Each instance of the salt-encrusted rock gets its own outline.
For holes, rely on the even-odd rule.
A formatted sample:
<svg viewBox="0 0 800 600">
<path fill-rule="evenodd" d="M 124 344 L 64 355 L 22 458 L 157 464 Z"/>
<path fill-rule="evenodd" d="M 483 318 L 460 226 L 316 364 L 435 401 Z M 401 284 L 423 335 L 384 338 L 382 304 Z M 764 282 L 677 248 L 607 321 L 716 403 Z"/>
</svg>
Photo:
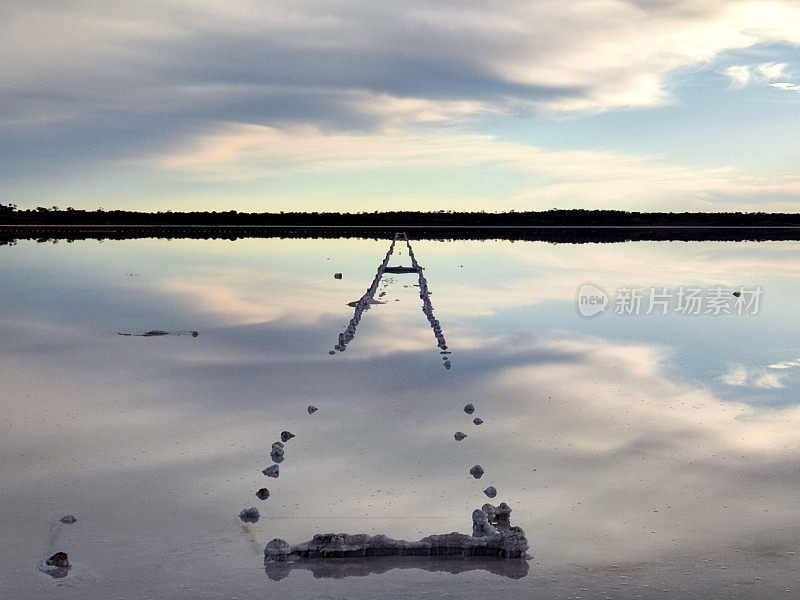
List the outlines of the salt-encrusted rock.
<svg viewBox="0 0 800 600">
<path fill-rule="evenodd" d="M 492 524 L 489 515 L 481 509 L 477 509 L 472 512 L 473 530 L 473 537 L 481 537 L 494 536 L 498 535 L 498 531 Z"/>
<path fill-rule="evenodd" d="M 264 552 L 264 558 L 265 562 L 286 562 L 287 558 L 291 554 L 292 549 L 287 541 L 277 538 L 276 538 L 267 543 Z"/>
<path fill-rule="evenodd" d="M 475 410 L 475 407 L 470 403 L 466 404 L 463 409 L 465 413 L 469 414 L 473 414 Z"/>
<path fill-rule="evenodd" d="M 45 561 L 46 566 L 65 568 L 71 567 L 71 564 L 69 562 L 67 553 L 62 552 L 57 552 L 54 554 Z"/>
<path fill-rule="evenodd" d="M 270 494 L 269 490 L 266 488 L 262 488 L 257 491 L 255 495 L 261 500 L 265 500 L 269 498 Z"/>
<path fill-rule="evenodd" d="M 484 422 L 481 418 L 477 417 L 473 419 L 473 423 L 476 425 L 480 425 Z"/>
<path fill-rule="evenodd" d="M 61 578 L 66 577 L 71 567 L 66 553 L 62 552 L 57 552 L 47 559 L 41 561 L 38 566 L 38 570 L 54 578 Z"/>
<path fill-rule="evenodd" d="M 77 520 L 77 518 L 73 515 L 67 515 L 58 520 L 61 521 L 59 522 L 66 524 L 74 524 Z"/>
<path fill-rule="evenodd" d="M 475 465 L 470 469 L 470 473 L 475 479 L 479 479 L 483 476 L 484 472 L 484 471 L 480 465 Z"/>
<path fill-rule="evenodd" d="M 250 523 L 254 523 L 258 521 L 260 517 L 260 514 L 257 508 L 252 507 L 250 508 L 244 509 L 240 512 L 239 517 L 243 522 Z"/>
<path fill-rule="evenodd" d="M 465 434 L 462 432 L 459 431 L 454 434 L 454 437 L 456 441 L 460 441 L 467 437 L 467 434 Z"/>
<path fill-rule="evenodd" d="M 284 447 L 282 442 L 276 442 L 272 444 L 270 456 L 274 463 L 279 463 L 283 462 L 284 458 Z"/>
<path fill-rule="evenodd" d="M 289 441 L 291 438 L 295 437 L 295 435 L 288 431 L 282 431 L 280 435 L 281 439 L 281 441 L 285 443 Z"/>
<path fill-rule="evenodd" d="M 510 517 L 511 509 L 506 503 L 502 502 L 495 508 L 495 515 L 496 523 L 500 525 L 510 525 Z"/>
<path fill-rule="evenodd" d="M 487 497 L 492 498 L 496 497 L 497 493 L 496 487 L 490 486 L 483 490 L 483 492 Z"/>
<path fill-rule="evenodd" d="M 266 468 L 261 472 L 265 475 L 269 477 L 275 478 L 279 477 L 279 466 L 276 464 Z"/>
<path fill-rule="evenodd" d="M 314 413 L 318 410 L 318 408 L 312 405 L 309 405 L 307 409 L 309 414 L 313 414 Z"/>
<path fill-rule="evenodd" d="M 328 533 L 315 535 L 313 539 L 294 546 L 289 549 L 283 540 L 273 540 L 265 549 L 265 562 L 285 561 L 289 558 L 310 558 L 323 559 L 402 556 L 452 556 L 473 557 L 524 558 L 528 545 L 523 531 L 515 526 L 500 530 L 493 525 L 489 514 L 480 508 L 473 512 L 473 536 L 454 532 L 429 536 L 417 541 L 396 540 L 383 535 L 370 536 L 365 534 Z"/>
</svg>

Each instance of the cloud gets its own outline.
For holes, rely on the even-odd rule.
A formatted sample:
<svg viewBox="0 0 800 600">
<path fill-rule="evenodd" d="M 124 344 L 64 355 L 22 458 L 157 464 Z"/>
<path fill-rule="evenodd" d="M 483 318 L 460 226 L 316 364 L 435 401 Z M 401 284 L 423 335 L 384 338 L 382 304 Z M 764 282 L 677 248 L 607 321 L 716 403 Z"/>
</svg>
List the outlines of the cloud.
<svg viewBox="0 0 800 600">
<path fill-rule="evenodd" d="M 751 75 L 749 66 L 744 65 L 735 65 L 727 68 L 725 73 L 737 87 L 742 87 L 746 85 L 750 82 Z"/>
<path fill-rule="evenodd" d="M 707 168 L 670 164 L 649 156 L 592 151 L 551 151 L 525 144 L 501 141 L 492 136 L 453 132 L 397 130 L 360 134 L 324 131 L 312 126 L 281 128 L 243 123 L 221 123 L 207 133 L 190 137 L 171 152 L 152 158 L 163 168 L 184 173 L 201 181 L 252 181 L 278 174 L 339 172 L 418 167 L 466 168 L 491 166 L 526 175 L 530 181 L 527 191 L 515 193 L 505 202 L 508 208 L 530 206 L 532 202 L 545 202 L 547 206 L 624 207 L 626 202 L 654 203 L 668 199 L 686 202 L 687 196 L 705 207 L 713 206 L 714 195 L 743 198 L 769 194 L 792 197 L 800 194 L 800 177 L 793 175 L 760 177 L 730 168 Z"/>
<path fill-rule="evenodd" d="M 762 369 L 749 369 L 740 364 L 729 364 L 727 372 L 720 378 L 723 382 L 731 386 L 746 387 L 751 387 L 765 389 L 777 389 L 785 387 L 778 374 L 768 372 Z"/>
</svg>

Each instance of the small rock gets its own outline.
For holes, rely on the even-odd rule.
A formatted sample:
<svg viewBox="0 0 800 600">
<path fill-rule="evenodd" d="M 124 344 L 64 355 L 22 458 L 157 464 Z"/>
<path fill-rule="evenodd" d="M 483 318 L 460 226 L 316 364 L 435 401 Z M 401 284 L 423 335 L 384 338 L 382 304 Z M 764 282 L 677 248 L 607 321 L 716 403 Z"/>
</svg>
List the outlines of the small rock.
<svg viewBox="0 0 800 600">
<path fill-rule="evenodd" d="M 462 432 L 459 431 L 454 434 L 454 437 L 456 441 L 460 441 L 467 437 L 467 434 L 465 434 Z"/>
<path fill-rule="evenodd" d="M 334 275 L 334 279 L 341 280 L 343 276 L 342 273 L 335 273 Z"/>
<path fill-rule="evenodd" d="M 739 297 L 741 296 L 741 292 L 739 291 L 734 291 L 733 294 L 733 296 L 738 298 Z"/>
<path fill-rule="evenodd" d="M 276 464 L 266 468 L 261 472 L 265 475 L 269 477 L 275 478 L 279 477 L 279 466 Z"/>
<path fill-rule="evenodd" d="M 276 538 L 267 543 L 264 552 L 264 558 L 265 562 L 285 562 L 288 556 L 291 552 L 291 546 L 284 540 Z"/>
<path fill-rule="evenodd" d="M 284 459 L 284 445 L 280 442 L 276 442 L 272 444 L 270 456 L 271 460 L 276 463 L 281 463 Z"/>
<path fill-rule="evenodd" d="M 312 405 L 309 405 L 307 409 L 308 410 L 308 414 L 312 414 L 316 412 L 318 409 L 318 408 Z"/>
<path fill-rule="evenodd" d="M 497 493 L 496 487 L 490 486 L 483 490 L 483 491 L 486 496 L 490 498 L 492 498 L 496 497 Z"/>
<path fill-rule="evenodd" d="M 254 494 L 261 500 L 265 500 L 269 498 L 270 494 L 269 490 L 266 488 L 261 488 Z"/>
<path fill-rule="evenodd" d="M 483 424 L 483 420 L 481 418 L 477 417 L 473 419 L 473 423 L 476 425 L 480 425 Z"/>
<path fill-rule="evenodd" d="M 45 561 L 45 565 L 52 567 L 66 568 L 70 568 L 71 566 L 68 559 L 68 555 L 63 552 L 57 552 Z"/>
<path fill-rule="evenodd" d="M 470 403 L 466 405 L 465 404 L 463 411 L 468 414 L 473 414 L 475 410 L 475 407 Z"/>
<path fill-rule="evenodd" d="M 295 437 L 295 435 L 288 431 L 282 431 L 280 435 L 282 443 L 283 442 L 288 442 L 291 438 Z"/>
<path fill-rule="evenodd" d="M 470 473 L 475 479 L 479 479 L 483 476 L 484 472 L 484 471 L 480 465 L 475 465 L 470 469 Z"/>
<path fill-rule="evenodd" d="M 258 509 L 254 507 L 244 509 L 240 512 L 239 517 L 243 522 L 250 523 L 254 523 L 259 520 L 260 516 Z"/>
<path fill-rule="evenodd" d="M 77 520 L 77 518 L 73 515 L 66 515 L 59 519 L 61 523 L 68 524 L 74 524 Z"/>
<path fill-rule="evenodd" d="M 327 353 L 330 355 L 335 355 L 336 352 L 333 350 L 332 350 Z"/>
<path fill-rule="evenodd" d="M 194 337 L 198 337 L 199 333 L 198 331 L 190 331 L 191 336 Z"/>
</svg>

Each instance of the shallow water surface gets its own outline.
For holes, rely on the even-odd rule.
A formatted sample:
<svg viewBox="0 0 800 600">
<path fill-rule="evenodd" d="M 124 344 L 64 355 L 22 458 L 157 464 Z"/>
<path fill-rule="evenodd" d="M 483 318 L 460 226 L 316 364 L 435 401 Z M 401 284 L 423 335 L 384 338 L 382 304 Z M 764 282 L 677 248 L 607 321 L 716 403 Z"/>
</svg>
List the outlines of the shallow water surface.
<svg viewBox="0 0 800 600">
<path fill-rule="evenodd" d="M 2 462 L 0 598 L 482 598 L 800 598 L 800 406 L 800 328 L 797 317 L 800 244 L 688 242 L 564 245 L 500 242 L 411 242 L 426 281 L 400 269 L 375 277 L 390 240 L 246 240 L 236 242 L 189 240 L 20 244 L 0 249 L 0 458 Z M 291 568 L 264 567 L 263 546 L 275 537 L 297 544 L 320 532 L 379 533 L 410 540 L 437 533 L 471 532 L 471 511 L 488 501 L 482 490 L 491 484 L 529 538 L 531 560 L 383 559 L 302 562 Z M 705 300 L 723 293 L 728 311 L 679 312 L 675 307 L 680 289 L 699 289 Z M 594 317 L 581 316 L 577 293 L 585 283 L 607 293 L 608 307 Z M 68 553 L 73 568 L 57 580 L 37 571 L 38 563 L 58 550 Z M 264 477 L 272 446 L 284 429 L 292 432 L 278 478 Z M 732 292 L 760 290 L 758 305 L 738 312 Z M 639 311 L 625 311 L 625 289 L 644 293 Z M 411 266 L 407 248 L 400 244 L 387 264 Z M 237 515 L 248 506 L 260 509 L 258 523 L 243 523 Z M 648 307 L 655 292 L 669 297 L 667 306 Z M 486 472 L 478 481 L 468 471 L 478 463 Z M 254 496 L 262 486 L 271 490 L 267 501 Z M 68 513 L 78 517 L 74 525 L 57 522 Z"/>
</svg>

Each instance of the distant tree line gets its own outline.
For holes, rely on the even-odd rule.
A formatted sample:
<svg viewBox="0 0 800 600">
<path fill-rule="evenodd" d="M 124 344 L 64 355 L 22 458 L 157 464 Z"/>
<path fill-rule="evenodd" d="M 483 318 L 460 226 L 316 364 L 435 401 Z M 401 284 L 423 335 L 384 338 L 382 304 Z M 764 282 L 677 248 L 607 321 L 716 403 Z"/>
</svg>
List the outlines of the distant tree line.
<svg viewBox="0 0 800 600">
<path fill-rule="evenodd" d="M 578 226 L 667 226 L 684 227 L 729 226 L 764 227 L 777 226 L 800 226 L 800 214 L 755 212 L 749 213 L 733 212 L 706 213 L 686 212 L 634 212 L 614 210 L 592 210 L 576 209 L 566 210 L 490 212 L 442 211 L 431 212 L 413 211 L 393 211 L 348 213 L 332 212 L 275 212 L 253 213 L 233 211 L 147 212 L 100 209 L 89 211 L 69 207 L 62 209 L 56 206 L 31 209 L 20 209 L 13 204 L 0 204 L 0 225 L 116 225 L 171 226 L 183 225 L 208 226 L 249 226 L 370 227 L 385 226 L 394 227 L 413 226 L 450 227 L 454 228 L 476 226 L 495 227 Z"/>
</svg>

